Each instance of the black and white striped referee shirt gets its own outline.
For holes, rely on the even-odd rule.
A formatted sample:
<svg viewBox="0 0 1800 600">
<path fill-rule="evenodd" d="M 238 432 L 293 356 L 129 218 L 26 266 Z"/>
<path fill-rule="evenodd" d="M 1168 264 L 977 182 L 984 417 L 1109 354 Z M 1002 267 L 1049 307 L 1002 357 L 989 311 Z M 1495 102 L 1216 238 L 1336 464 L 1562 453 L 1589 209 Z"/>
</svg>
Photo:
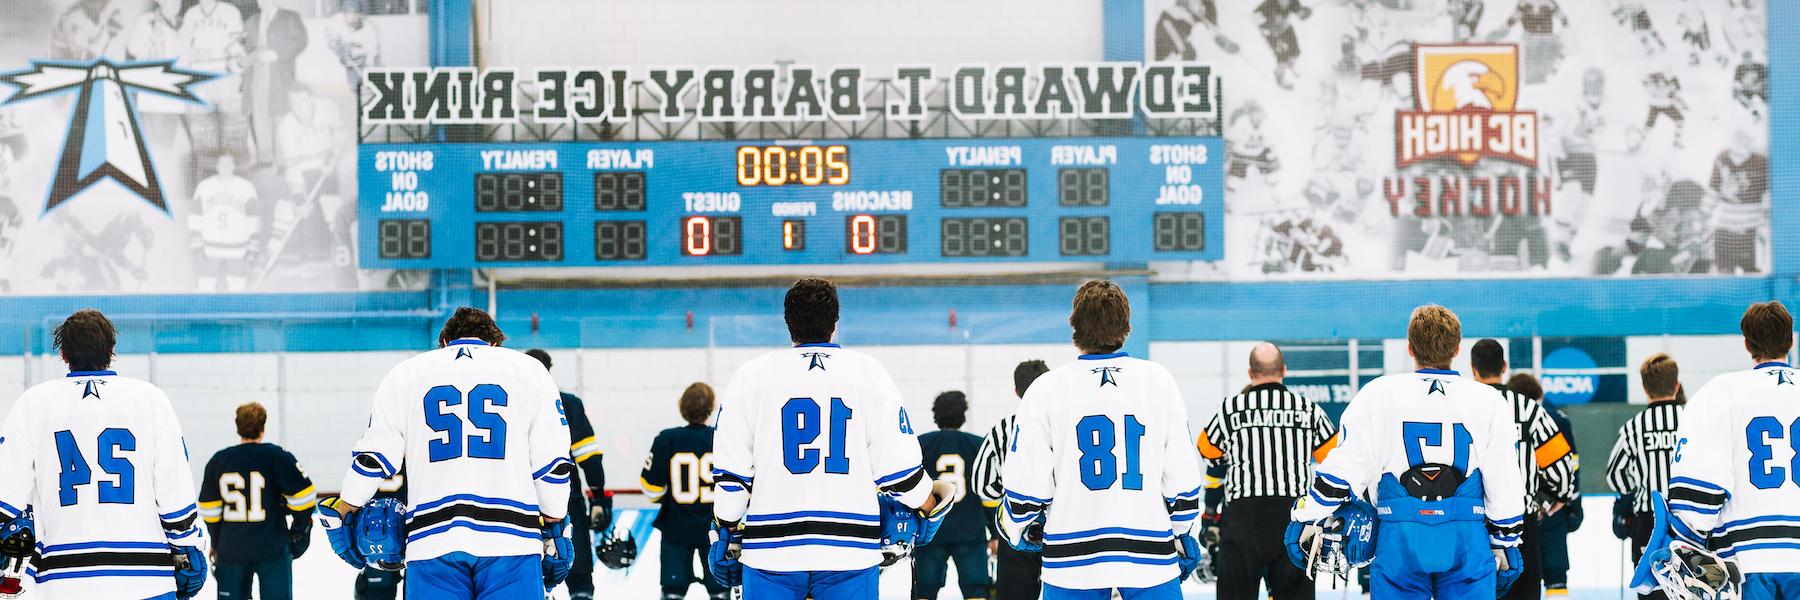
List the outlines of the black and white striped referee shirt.
<svg viewBox="0 0 1800 600">
<path fill-rule="evenodd" d="M 1524 478 L 1527 511 L 1543 508 L 1539 496 L 1545 496 L 1557 500 L 1570 500 L 1575 496 L 1575 457 L 1572 445 L 1539 401 L 1513 391 L 1502 385 L 1491 384 L 1511 403 L 1515 423 L 1521 434 L 1518 459 Z"/>
<path fill-rule="evenodd" d="M 1199 436 L 1197 444 L 1201 456 L 1213 464 L 1226 463 L 1227 469 L 1224 483 L 1226 503 L 1247 497 L 1300 497 L 1307 493 L 1314 461 L 1322 460 L 1337 443 L 1337 427 L 1327 415 L 1311 401 L 1292 392 L 1279 382 L 1254 386 L 1242 394 L 1227 398 Z"/>
<path fill-rule="evenodd" d="M 1633 510 L 1640 513 L 1652 512 L 1650 492 L 1661 492 L 1667 494 L 1673 459 L 1677 445 L 1679 425 L 1685 402 L 1665 401 L 1653 404 L 1627 421 L 1619 430 L 1619 436 L 1610 453 L 1607 469 L 1607 482 L 1615 492 L 1634 495 Z"/>
<path fill-rule="evenodd" d="M 971 480 L 983 505 L 988 508 L 997 508 L 1005 492 L 1001 477 L 1001 467 L 1012 438 L 1016 415 L 1010 415 L 1000 420 L 988 433 L 978 451 Z"/>
</svg>

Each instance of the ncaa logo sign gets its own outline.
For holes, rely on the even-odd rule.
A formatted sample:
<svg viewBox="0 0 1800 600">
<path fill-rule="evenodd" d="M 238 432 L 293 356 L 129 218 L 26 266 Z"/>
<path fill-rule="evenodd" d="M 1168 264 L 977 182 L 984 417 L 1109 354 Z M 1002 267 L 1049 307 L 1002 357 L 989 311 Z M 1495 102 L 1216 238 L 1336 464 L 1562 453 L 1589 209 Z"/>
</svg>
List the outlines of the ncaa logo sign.
<svg viewBox="0 0 1800 600">
<path fill-rule="evenodd" d="M 1542 383 L 1547 403 L 1559 405 L 1587 403 L 1595 397 L 1600 378 L 1594 371 L 1597 366 L 1593 358 L 1580 348 L 1570 346 L 1555 350 L 1544 358 Z"/>
</svg>

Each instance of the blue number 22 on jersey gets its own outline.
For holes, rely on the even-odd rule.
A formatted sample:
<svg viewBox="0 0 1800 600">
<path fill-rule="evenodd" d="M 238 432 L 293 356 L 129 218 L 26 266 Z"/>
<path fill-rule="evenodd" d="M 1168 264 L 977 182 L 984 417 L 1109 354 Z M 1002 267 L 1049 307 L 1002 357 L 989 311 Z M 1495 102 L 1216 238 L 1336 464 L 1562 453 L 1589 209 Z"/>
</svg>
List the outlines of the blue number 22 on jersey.
<svg viewBox="0 0 1800 600">
<path fill-rule="evenodd" d="M 483 435 L 469 434 L 466 439 L 467 455 L 472 458 L 504 459 L 508 425 L 502 416 L 488 411 L 490 406 L 503 407 L 508 406 L 508 395 L 504 389 L 495 384 L 480 384 L 471 389 L 467 396 L 468 403 L 467 422 Z M 463 419 L 454 414 L 446 413 L 447 408 L 461 405 L 465 398 L 463 393 L 454 386 L 442 385 L 429 389 L 424 397 L 424 413 L 426 424 L 435 432 L 446 434 L 443 440 L 431 440 L 428 444 L 430 462 L 436 462 L 458 458 L 464 455 Z"/>
</svg>

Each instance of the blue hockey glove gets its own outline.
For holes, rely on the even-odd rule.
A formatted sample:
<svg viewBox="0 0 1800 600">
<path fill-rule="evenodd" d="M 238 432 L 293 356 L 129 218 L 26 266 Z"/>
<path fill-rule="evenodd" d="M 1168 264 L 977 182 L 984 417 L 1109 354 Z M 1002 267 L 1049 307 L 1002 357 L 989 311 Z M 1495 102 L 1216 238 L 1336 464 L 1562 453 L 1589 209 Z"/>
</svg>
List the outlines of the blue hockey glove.
<svg viewBox="0 0 1800 600">
<path fill-rule="evenodd" d="M 377 498 L 357 512 L 354 525 L 354 539 L 358 553 L 365 559 L 367 566 L 388 571 L 397 571 L 404 568 L 405 530 L 406 507 L 394 498 Z"/>
<path fill-rule="evenodd" d="M 1209 558 L 1197 539 L 1189 533 L 1177 537 L 1175 541 L 1178 552 L 1178 564 L 1181 574 L 1181 579 L 1185 580 L 1197 571 L 1207 562 Z"/>
<path fill-rule="evenodd" d="M 708 557 L 715 583 L 728 588 L 742 586 L 742 566 L 739 560 L 742 548 L 742 532 L 738 523 L 723 523 L 715 520 L 710 536 L 710 543 L 708 551 Z"/>
<path fill-rule="evenodd" d="M 1516 546 L 1503 548 L 1493 548 L 1497 562 L 1496 582 L 1498 595 L 1506 595 L 1513 585 L 1523 573 L 1524 563 L 1520 549 Z"/>
<path fill-rule="evenodd" d="M 562 583 L 571 572 L 575 558 L 573 540 L 566 535 L 569 528 L 568 518 L 556 522 L 545 524 L 541 530 L 541 535 L 544 542 L 544 553 L 542 559 L 542 568 L 546 589 L 553 589 Z"/>
<path fill-rule="evenodd" d="M 178 599 L 185 600 L 195 597 L 204 586 L 209 570 L 205 553 L 196 547 L 171 545 L 170 548 L 174 556 L 174 576 L 177 588 L 176 595 Z"/>
<path fill-rule="evenodd" d="M 907 507 L 891 496 L 883 495 L 878 498 L 882 532 L 880 542 L 883 556 L 881 566 L 886 567 L 897 563 L 909 555 L 918 544 L 923 524 L 921 518 L 915 510 Z"/>
<path fill-rule="evenodd" d="M 962 479 L 954 477 L 944 477 L 933 482 L 931 488 L 931 496 L 937 500 L 929 513 L 920 512 L 919 516 L 921 520 L 919 533 L 916 545 L 923 546 L 930 542 L 956 503 L 963 499 Z"/>
<path fill-rule="evenodd" d="M 1634 510 L 1632 494 L 1622 494 L 1614 500 L 1612 515 L 1612 532 L 1617 539 L 1623 540 L 1631 538 L 1632 522 L 1636 515 Z"/>
<path fill-rule="evenodd" d="M 356 516 L 355 509 L 338 497 L 331 497 L 318 503 L 316 513 L 317 525 L 324 530 L 334 553 L 352 567 L 360 571 L 368 566 L 367 560 L 358 549 L 354 535 Z"/>
<path fill-rule="evenodd" d="M 1316 524 L 1291 520 L 1284 532 L 1283 541 L 1289 561 L 1296 567 L 1304 570 L 1308 568 L 1307 551 L 1305 544 L 1313 536 L 1322 531 Z M 1309 526 L 1317 530 L 1310 532 L 1306 531 Z"/>
</svg>

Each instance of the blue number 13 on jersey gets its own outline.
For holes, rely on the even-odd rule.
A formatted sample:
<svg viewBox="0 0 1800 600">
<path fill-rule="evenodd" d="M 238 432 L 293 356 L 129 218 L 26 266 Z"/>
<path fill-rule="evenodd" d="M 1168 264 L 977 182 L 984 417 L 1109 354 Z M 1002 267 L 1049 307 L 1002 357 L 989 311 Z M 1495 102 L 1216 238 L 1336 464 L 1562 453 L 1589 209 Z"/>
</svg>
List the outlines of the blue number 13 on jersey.
<svg viewBox="0 0 1800 600">
<path fill-rule="evenodd" d="M 1410 465 L 1417 466 L 1426 462 L 1423 456 L 1423 446 L 1443 447 L 1443 435 L 1446 425 L 1441 423 L 1405 422 L 1403 426 L 1403 436 L 1405 440 L 1405 447 Z M 1460 472 L 1467 474 L 1470 449 L 1473 443 L 1472 436 L 1462 423 L 1453 423 L 1453 459 L 1452 466 Z"/>
</svg>

